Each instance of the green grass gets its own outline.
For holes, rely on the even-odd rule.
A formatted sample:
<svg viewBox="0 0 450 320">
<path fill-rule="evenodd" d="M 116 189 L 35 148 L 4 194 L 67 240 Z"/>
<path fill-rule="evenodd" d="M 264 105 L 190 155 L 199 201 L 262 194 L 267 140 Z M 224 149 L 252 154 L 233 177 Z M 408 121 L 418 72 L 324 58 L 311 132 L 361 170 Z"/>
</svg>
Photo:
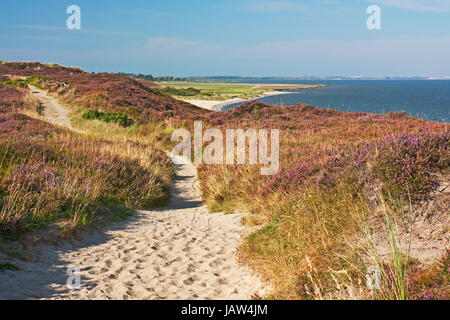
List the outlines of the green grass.
<svg viewBox="0 0 450 320">
<path fill-rule="evenodd" d="M 90 120 L 99 120 L 108 123 L 115 123 L 125 127 L 131 126 L 134 122 L 123 112 L 119 113 L 109 112 L 101 112 L 97 110 L 89 110 L 82 115 L 83 119 Z"/>
<path fill-rule="evenodd" d="M 44 79 L 44 77 L 38 76 L 30 76 L 23 80 L 11 80 L 0 82 L 0 85 L 5 86 L 9 85 L 20 88 L 27 88 L 29 84 L 30 85 L 38 86 L 39 82 Z"/>
<path fill-rule="evenodd" d="M 264 90 L 254 89 L 254 84 L 238 84 L 216 83 L 202 83 L 180 82 L 161 82 L 160 85 L 165 86 L 161 91 L 174 97 L 183 98 L 188 97 L 193 100 L 217 100 L 222 101 L 235 98 L 246 99 L 262 95 L 265 92 L 270 90 Z"/>
<path fill-rule="evenodd" d="M 170 87 L 166 87 L 160 90 L 160 91 L 166 94 L 174 96 L 196 96 L 201 94 L 201 90 L 190 87 L 188 88 L 178 88 Z"/>
</svg>

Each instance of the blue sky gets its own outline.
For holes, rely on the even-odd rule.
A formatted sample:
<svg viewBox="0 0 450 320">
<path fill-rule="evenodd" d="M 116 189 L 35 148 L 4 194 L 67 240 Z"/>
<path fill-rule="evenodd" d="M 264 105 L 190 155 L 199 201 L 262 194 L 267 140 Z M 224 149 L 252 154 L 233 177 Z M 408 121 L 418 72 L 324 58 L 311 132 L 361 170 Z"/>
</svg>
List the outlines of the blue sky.
<svg viewBox="0 0 450 320">
<path fill-rule="evenodd" d="M 232 75 L 263 76 L 337 75 L 352 76 L 434 75 L 439 76 L 450 75 L 450 0 L 288 0 L 284 1 L 236 0 L 131 0 L 127 1 L 85 0 L 23 0 L 3 2 L 0 13 L 0 60 L 53 62 L 82 68 L 89 71 L 129 72 L 179 76 Z M 366 28 L 367 7 L 373 4 L 381 7 L 382 30 L 371 31 Z M 81 30 L 66 29 L 67 7 L 74 4 L 81 8 Z"/>
</svg>

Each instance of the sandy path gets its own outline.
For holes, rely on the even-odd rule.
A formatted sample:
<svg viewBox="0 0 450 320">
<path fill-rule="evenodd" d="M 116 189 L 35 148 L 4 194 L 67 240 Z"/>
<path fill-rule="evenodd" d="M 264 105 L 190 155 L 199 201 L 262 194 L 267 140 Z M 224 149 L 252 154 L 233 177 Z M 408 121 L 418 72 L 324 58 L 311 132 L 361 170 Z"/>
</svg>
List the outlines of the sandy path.
<svg viewBox="0 0 450 320">
<path fill-rule="evenodd" d="M 86 233 L 80 240 L 53 246 L 43 244 L 32 248 L 31 261 L 25 262 L 19 259 L 7 258 L 0 251 L 0 258 L 20 267 L 21 271 L 12 271 L 0 272 L 0 299 L 249 299 L 255 293 L 264 294 L 264 285 L 248 269 L 237 261 L 236 250 L 245 231 L 240 222 L 242 214 L 209 214 L 202 201 L 196 176 L 196 169 L 193 164 L 177 165 L 177 175 L 172 188 L 172 199 L 167 207 L 152 211 L 140 211 L 126 221 L 112 224 L 106 231 Z M 68 278 L 67 267 L 76 267 L 81 269 L 81 289 L 69 289 L 66 284 Z M 42 103 L 50 100 L 50 105 L 59 106 L 54 109 L 57 120 L 65 116 L 56 100 L 44 96 Z M 35 91 L 36 97 L 40 98 L 43 92 Z"/>
<path fill-rule="evenodd" d="M 65 108 L 54 98 L 48 95 L 45 91 L 41 90 L 34 86 L 29 85 L 29 89 L 30 88 L 34 96 L 40 101 L 43 108 L 43 115 L 50 123 L 70 128 L 71 128 L 71 123 L 69 117 L 69 111 Z"/>
</svg>

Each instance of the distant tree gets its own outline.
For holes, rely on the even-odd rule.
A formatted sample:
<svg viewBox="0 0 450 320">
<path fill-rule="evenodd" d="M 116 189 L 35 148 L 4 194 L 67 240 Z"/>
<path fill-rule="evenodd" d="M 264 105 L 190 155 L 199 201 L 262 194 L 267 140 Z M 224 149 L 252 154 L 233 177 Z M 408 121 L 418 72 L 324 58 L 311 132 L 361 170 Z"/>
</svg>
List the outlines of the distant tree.
<svg viewBox="0 0 450 320">
<path fill-rule="evenodd" d="M 119 73 L 119 74 L 128 76 L 134 78 L 142 79 L 150 81 L 175 81 L 186 81 L 189 79 L 185 78 L 175 77 L 171 76 L 167 76 L 155 77 L 151 75 L 140 74 L 126 73 Z"/>
</svg>

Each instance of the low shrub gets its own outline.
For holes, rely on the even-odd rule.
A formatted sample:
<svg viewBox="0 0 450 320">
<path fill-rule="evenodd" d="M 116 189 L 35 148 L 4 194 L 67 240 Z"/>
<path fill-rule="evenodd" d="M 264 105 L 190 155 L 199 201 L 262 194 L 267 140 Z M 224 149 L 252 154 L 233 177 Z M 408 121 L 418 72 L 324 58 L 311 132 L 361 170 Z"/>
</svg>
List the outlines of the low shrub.
<svg viewBox="0 0 450 320">
<path fill-rule="evenodd" d="M 9 80 L 0 82 L 1 87 L 2 86 L 13 86 L 19 88 L 28 88 L 28 85 L 39 85 L 40 82 L 45 79 L 45 77 L 39 76 L 30 76 L 25 79 L 11 80 Z"/>
<path fill-rule="evenodd" d="M 123 112 L 118 113 L 112 112 L 101 112 L 97 110 L 89 110 L 82 115 L 83 119 L 92 120 L 99 120 L 108 123 L 115 123 L 120 125 L 124 127 L 127 127 L 133 124 L 133 121 Z"/>
</svg>

